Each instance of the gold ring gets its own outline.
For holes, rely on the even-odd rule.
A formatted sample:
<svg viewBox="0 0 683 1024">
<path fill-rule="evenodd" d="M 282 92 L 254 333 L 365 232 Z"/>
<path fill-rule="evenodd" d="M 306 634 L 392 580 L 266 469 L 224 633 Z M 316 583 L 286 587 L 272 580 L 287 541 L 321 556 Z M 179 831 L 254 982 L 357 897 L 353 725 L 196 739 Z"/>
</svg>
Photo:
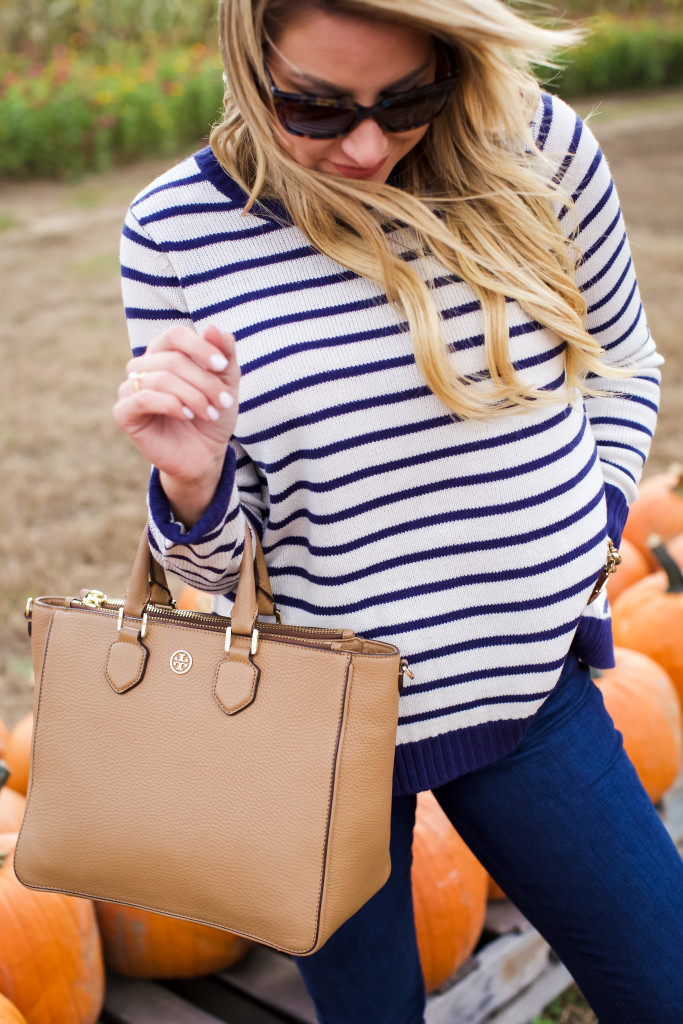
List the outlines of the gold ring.
<svg viewBox="0 0 683 1024">
<path fill-rule="evenodd" d="M 147 371 L 143 371 L 135 375 L 134 382 L 134 386 L 135 392 L 139 392 L 141 387 L 140 383 L 141 379 L 145 376 Z"/>
</svg>

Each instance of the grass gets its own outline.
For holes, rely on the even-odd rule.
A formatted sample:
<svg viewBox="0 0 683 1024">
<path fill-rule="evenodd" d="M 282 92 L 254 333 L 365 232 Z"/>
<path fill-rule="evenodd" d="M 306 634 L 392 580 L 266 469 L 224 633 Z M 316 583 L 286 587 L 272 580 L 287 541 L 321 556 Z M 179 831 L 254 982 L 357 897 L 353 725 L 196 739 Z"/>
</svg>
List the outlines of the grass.
<svg viewBox="0 0 683 1024">
<path fill-rule="evenodd" d="M 545 1007 L 541 1016 L 535 1017 L 531 1024 L 597 1024 L 597 1019 L 586 1002 L 576 985 L 571 985 L 567 990 Z"/>
</svg>

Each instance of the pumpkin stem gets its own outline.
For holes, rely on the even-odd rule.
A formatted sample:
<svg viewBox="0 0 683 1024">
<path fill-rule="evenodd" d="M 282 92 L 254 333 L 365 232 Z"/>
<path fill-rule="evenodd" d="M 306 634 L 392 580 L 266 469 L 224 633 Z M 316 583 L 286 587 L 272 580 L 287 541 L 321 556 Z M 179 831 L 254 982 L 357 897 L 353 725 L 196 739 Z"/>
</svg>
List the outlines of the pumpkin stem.
<svg viewBox="0 0 683 1024">
<path fill-rule="evenodd" d="M 683 497 L 683 464 L 679 462 L 670 465 L 669 472 L 676 474 L 677 479 L 672 490 L 673 493 L 680 497 Z"/>
<path fill-rule="evenodd" d="M 647 540 L 647 544 L 659 563 L 666 573 L 668 578 L 668 593 L 683 593 L 683 574 L 680 567 L 670 554 L 660 536 L 653 533 Z"/>
</svg>

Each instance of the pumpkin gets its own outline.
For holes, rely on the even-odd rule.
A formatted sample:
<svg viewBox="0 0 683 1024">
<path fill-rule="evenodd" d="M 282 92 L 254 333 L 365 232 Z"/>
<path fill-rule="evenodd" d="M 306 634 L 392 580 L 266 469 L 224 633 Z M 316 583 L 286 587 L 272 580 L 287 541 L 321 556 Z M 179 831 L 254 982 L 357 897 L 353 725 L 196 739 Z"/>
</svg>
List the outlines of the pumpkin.
<svg viewBox="0 0 683 1024">
<path fill-rule="evenodd" d="M 7 740 L 9 735 L 9 731 L 6 726 L 2 719 L 0 717 L 0 758 L 4 758 L 5 753 Z"/>
<path fill-rule="evenodd" d="M 23 819 L 26 801 L 23 796 L 5 785 L 10 774 L 5 762 L 0 759 L 0 832 L 14 832 L 19 830 Z"/>
<path fill-rule="evenodd" d="M 27 1024 L 25 1017 L 19 1011 L 10 1001 L 0 994 L 0 1024 Z"/>
<path fill-rule="evenodd" d="M 455 830 L 441 809 L 434 795 L 427 791 L 418 795 L 413 847 L 412 886 L 418 945 L 427 992 L 432 992 L 445 982 L 472 953 L 482 933 L 486 911 L 488 874 Z"/>
<path fill-rule="evenodd" d="M 658 562 L 649 549 L 647 542 L 650 535 L 654 533 L 660 536 L 665 543 L 683 531 L 683 467 L 675 466 L 669 472 L 655 475 L 640 483 L 638 497 L 630 507 L 622 536 L 637 546 L 646 559 L 652 571 L 659 570 Z"/>
<path fill-rule="evenodd" d="M 18 835 L 5 833 L 0 836 L 0 993 L 13 1002 L 29 1024 L 94 1024 L 98 1021 L 104 999 L 105 979 L 100 940 L 92 901 L 58 893 L 32 890 L 22 885 L 14 874 L 11 857 Z"/>
<path fill-rule="evenodd" d="M 663 565 L 663 571 L 650 574 L 631 586 L 618 597 L 612 607 L 614 641 L 619 646 L 638 651 L 654 659 L 669 675 L 683 705 L 683 574 L 662 543 L 653 538 L 652 550 Z"/>
<path fill-rule="evenodd" d="M 6 785 L 25 796 L 28 788 L 31 746 L 33 727 L 33 716 L 31 711 L 19 720 L 9 734 L 6 745 L 5 758 L 11 774 Z"/>
<path fill-rule="evenodd" d="M 490 875 L 488 877 L 488 899 L 493 900 L 503 900 L 507 899 L 507 896 Z"/>
<path fill-rule="evenodd" d="M 593 671 L 594 680 L 602 693 L 606 708 L 618 730 L 622 733 L 625 750 L 635 767 L 641 782 L 653 802 L 657 803 L 678 777 L 683 757 L 682 711 L 676 690 L 666 671 L 650 657 L 637 651 L 616 647 L 615 652 L 616 667 L 598 672 Z"/>
<path fill-rule="evenodd" d="M 623 537 L 618 549 L 621 557 L 621 562 L 616 572 L 610 576 L 606 588 L 608 597 L 611 603 L 626 589 L 634 583 L 643 578 L 652 570 L 646 557 L 635 544 Z"/>
<path fill-rule="evenodd" d="M 211 612 L 212 608 L 212 595 L 198 590 L 186 584 L 182 589 L 176 602 L 177 608 L 195 611 Z"/>
<path fill-rule="evenodd" d="M 103 901 L 94 901 L 103 946 L 105 965 L 120 974 L 140 978 L 187 978 L 198 977 L 226 968 L 241 959 L 254 943 L 220 929 L 124 905 Z"/>
</svg>

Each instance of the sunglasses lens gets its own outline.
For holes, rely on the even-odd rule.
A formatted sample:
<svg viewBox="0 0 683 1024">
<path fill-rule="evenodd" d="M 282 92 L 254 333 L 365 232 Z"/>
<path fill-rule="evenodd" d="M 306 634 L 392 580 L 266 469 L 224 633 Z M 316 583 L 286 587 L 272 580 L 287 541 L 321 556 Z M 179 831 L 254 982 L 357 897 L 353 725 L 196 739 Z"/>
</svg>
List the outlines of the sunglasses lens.
<svg viewBox="0 0 683 1024">
<path fill-rule="evenodd" d="M 385 103 L 383 113 L 383 119 L 386 130 L 394 132 L 408 131 L 426 124 L 434 119 L 442 112 L 453 89 L 453 85 L 451 81 L 443 83 L 442 88 L 436 88 L 427 95 L 402 98 L 398 96 Z"/>
<path fill-rule="evenodd" d="M 276 99 L 276 105 L 277 116 L 280 122 L 287 131 L 309 137 L 318 138 L 334 137 L 346 133 L 354 121 L 354 110 L 282 99 Z"/>
</svg>

